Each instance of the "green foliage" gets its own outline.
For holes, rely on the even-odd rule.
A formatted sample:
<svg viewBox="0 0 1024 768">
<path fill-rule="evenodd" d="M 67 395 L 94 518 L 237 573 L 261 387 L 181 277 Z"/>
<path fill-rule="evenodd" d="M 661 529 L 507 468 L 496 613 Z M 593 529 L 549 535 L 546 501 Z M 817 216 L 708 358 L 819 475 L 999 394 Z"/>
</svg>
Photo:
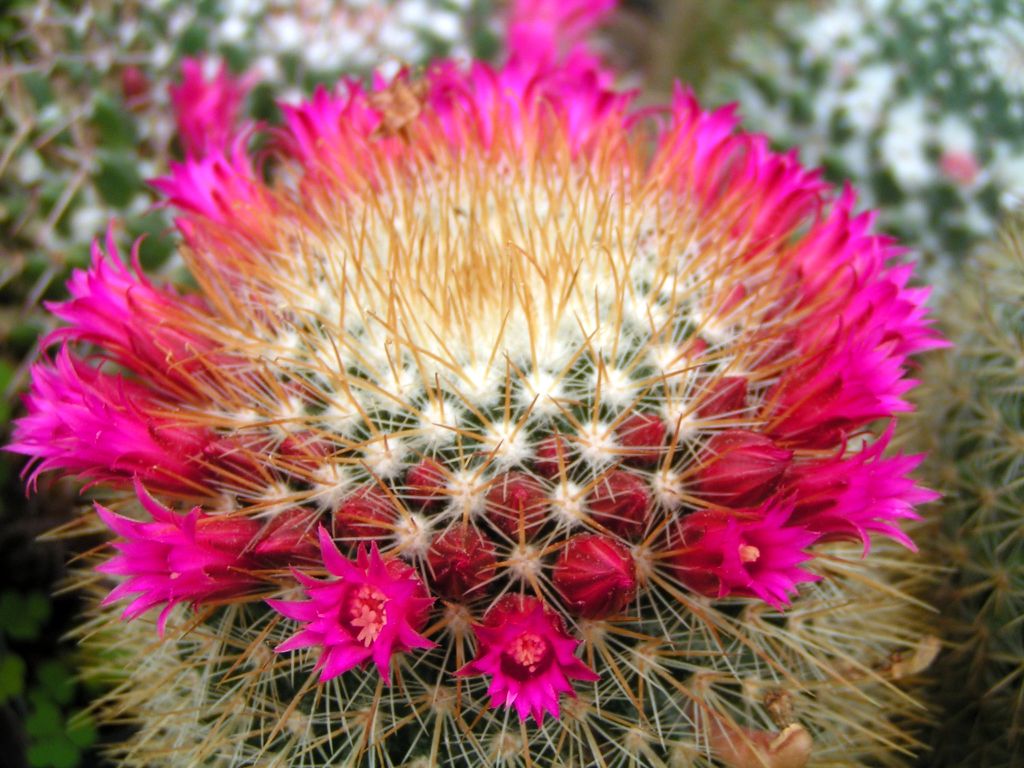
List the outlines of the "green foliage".
<svg viewBox="0 0 1024 768">
<path fill-rule="evenodd" d="M 24 691 L 26 673 L 27 669 L 24 660 L 18 655 L 11 653 L 6 653 L 0 659 L 0 705 L 4 704 L 9 700 L 21 696 Z"/>
<path fill-rule="evenodd" d="M 51 616 L 51 602 L 43 592 L 22 593 L 8 590 L 0 594 L 0 648 L 4 649 L 0 658 L 0 705 L 24 714 L 24 729 L 28 745 L 25 757 L 32 768 L 74 768 L 80 764 L 83 753 L 93 745 L 97 738 L 96 726 L 90 714 L 76 709 L 77 685 L 74 672 L 66 661 L 46 653 L 50 647 L 44 635 L 44 629 Z"/>
<path fill-rule="evenodd" d="M 18 592 L 8 590 L 0 594 L 0 633 L 15 641 L 29 641 L 39 638 L 43 626 L 50 617 L 50 603 L 44 593 L 32 592 L 24 595 Z"/>
</svg>

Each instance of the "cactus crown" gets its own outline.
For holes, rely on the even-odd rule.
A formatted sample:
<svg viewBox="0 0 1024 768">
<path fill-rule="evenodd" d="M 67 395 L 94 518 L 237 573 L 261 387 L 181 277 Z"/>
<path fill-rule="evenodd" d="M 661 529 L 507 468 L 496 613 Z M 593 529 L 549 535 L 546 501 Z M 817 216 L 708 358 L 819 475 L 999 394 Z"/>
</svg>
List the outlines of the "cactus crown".
<svg viewBox="0 0 1024 768">
<path fill-rule="evenodd" d="M 906 409 L 906 357 L 938 343 L 925 318 L 925 291 L 905 287 L 910 273 L 847 193 L 835 198 L 792 157 L 769 153 L 762 138 L 738 133 L 730 110 L 706 113 L 681 89 L 658 121 L 637 111 L 586 51 L 537 50 L 537 29 L 512 26 L 513 52 L 504 68 L 437 63 L 419 81 L 405 73 L 369 93 L 353 83 L 284 109 L 285 125 L 272 134 L 264 175 L 255 171 L 244 134 L 197 150 L 156 185 L 178 209 L 194 290 L 185 295 L 152 284 L 96 245 L 92 269 L 73 276 L 55 358 L 39 364 L 11 449 L 33 456 L 32 477 L 54 468 L 135 493 L 146 515 L 138 521 L 97 504 L 97 517 L 119 536 L 101 571 L 125 577 L 104 603 L 128 599 L 127 620 L 159 605 L 158 632 L 185 632 L 161 656 L 206 646 L 212 654 L 174 669 L 153 657 L 153 674 L 170 674 L 169 698 L 190 686 L 200 713 L 161 726 L 194 728 L 195 755 L 230 738 L 229 763 L 270 755 L 288 765 L 345 759 L 370 764 L 627 764 L 639 753 L 652 763 L 719 758 L 732 764 L 802 765 L 813 735 L 837 720 L 819 712 L 798 725 L 789 709 L 806 676 L 824 685 L 882 681 L 882 646 L 912 642 L 899 628 L 880 641 L 813 630 L 815 649 L 791 637 L 785 605 L 825 574 L 850 587 L 842 542 L 913 545 L 899 523 L 930 495 L 907 477 L 917 458 L 882 455 L 891 434 L 873 435 L 867 424 Z M 153 760 L 143 732 L 124 759 Z M 565 18 L 575 24 L 603 11 L 582 3 Z M 187 625 L 174 608 L 184 603 L 199 612 Z M 811 594 L 834 606 L 832 585 Z"/>
</svg>

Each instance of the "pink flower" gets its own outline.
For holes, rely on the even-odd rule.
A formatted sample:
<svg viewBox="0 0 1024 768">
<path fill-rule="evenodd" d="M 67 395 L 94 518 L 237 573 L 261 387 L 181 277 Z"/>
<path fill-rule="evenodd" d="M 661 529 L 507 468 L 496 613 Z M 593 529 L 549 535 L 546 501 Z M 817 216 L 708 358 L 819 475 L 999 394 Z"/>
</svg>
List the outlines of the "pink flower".
<svg viewBox="0 0 1024 768">
<path fill-rule="evenodd" d="M 320 681 L 324 682 L 372 660 L 386 684 L 390 684 L 390 666 L 393 655 L 417 649 L 428 649 L 437 645 L 421 635 L 433 600 L 412 568 L 395 558 L 383 559 L 375 544 L 360 546 L 355 563 L 341 555 L 326 529 L 321 526 L 319 532 L 321 555 L 328 572 L 339 579 L 319 581 L 299 572 L 295 574 L 309 597 L 309 601 L 267 600 L 271 607 L 286 617 L 304 623 L 300 631 L 275 649 L 278 653 L 309 647 L 323 648 L 315 668 L 320 670 Z"/>
<path fill-rule="evenodd" d="M 522 722 L 531 715 L 539 725 L 545 712 L 559 718 L 559 697 L 562 692 L 575 696 L 570 679 L 596 681 L 600 677 L 573 655 L 580 642 L 566 633 L 560 618 L 535 597 L 508 595 L 499 600 L 487 613 L 483 624 L 474 629 L 479 646 L 477 656 L 456 673 L 463 676 L 490 675 L 492 679 L 488 690 L 492 708 L 514 706 Z"/>
<path fill-rule="evenodd" d="M 817 540 L 816 534 L 801 527 L 789 524 L 791 508 L 782 504 L 754 510 L 722 512 L 695 512 L 679 520 L 669 529 L 670 565 L 677 578 L 688 587 L 702 594 L 722 598 L 730 595 L 755 596 L 777 607 L 788 604 L 799 583 L 815 581 L 819 578 L 797 566 L 813 557 L 804 550 Z"/>
<path fill-rule="evenodd" d="M 583 52 L 582 43 L 586 36 L 612 12 L 617 4 L 617 0 L 514 0 L 510 6 L 508 41 L 510 56 L 514 60 L 518 57 L 541 57 L 552 63 L 571 51 L 578 55 Z"/>
<path fill-rule="evenodd" d="M 177 121 L 180 140 L 187 157 L 202 157 L 210 152 L 225 149 L 235 134 L 242 103 L 254 83 L 253 76 L 236 78 L 229 72 L 225 63 L 221 63 L 215 75 L 209 79 L 204 71 L 206 64 L 202 59 L 187 58 L 182 61 L 181 71 L 182 79 L 180 85 L 171 85 L 168 90 Z"/>
<path fill-rule="evenodd" d="M 817 221 L 794 253 L 794 265 L 800 280 L 800 292 L 810 312 L 793 341 L 802 361 L 786 369 L 767 400 L 771 405 L 769 432 L 778 440 L 792 447 L 824 448 L 836 444 L 873 421 L 911 409 L 902 396 L 917 383 L 906 376 L 908 355 L 948 345 L 926 322 L 928 289 L 906 287 L 913 267 L 895 262 L 900 252 L 887 237 L 871 234 L 874 214 L 854 215 L 855 197 L 848 189 L 834 204 L 830 213 Z"/>
<path fill-rule="evenodd" d="M 58 470 L 89 480 L 123 486 L 138 478 L 149 487 L 175 493 L 197 494 L 207 492 L 204 482 L 210 474 L 203 460 L 217 439 L 203 428 L 173 423 L 147 386 L 95 368 L 74 356 L 64 346 L 54 361 L 37 363 L 31 370 L 32 386 L 24 401 L 27 413 L 15 422 L 12 441 L 6 449 L 32 457 L 26 468 L 32 486 L 43 471 Z"/>
<path fill-rule="evenodd" d="M 940 168 L 944 175 L 959 186 L 970 187 L 977 179 L 981 171 L 981 167 L 977 159 L 972 152 L 961 150 L 948 150 L 941 155 L 939 162 Z"/>
<path fill-rule="evenodd" d="M 201 366 L 201 356 L 213 347 L 210 340 L 188 330 L 188 320 L 207 309 L 194 297 L 181 297 L 174 290 L 158 288 L 144 277 L 138 259 L 138 241 L 132 251 L 131 270 L 120 261 L 112 225 L 107 232 L 105 252 L 97 239 L 92 246 L 92 266 L 87 270 L 74 270 L 68 284 L 69 300 L 47 303 L 47 308 L 67 324 L 54 330 L 44 341 L 44 346 L 56 341 L 80 341 L 100 346 L 121 365 L 146 378 L 152 384 L 178 392 L 192 387 L 191 373 Z"/>
<path fill-rule="evenodd" d="M 135 491 L 144 508 L 153 517 L 153 522 L 141 522 L 120 516 L 97 503 L 95 509 L 101 520 L 120 537 L 112 545 L 121 553 L 96 568 L 103 573 L 128 577 L 105 598 L 104 604 L 115 602 L 129 595 L 137 595 L 124 610 L 122 619 L 133 620 L 154 605 L 165 604 L 158 618 L 158 630 L 162 636 L 170 610 L 179 603 L 195 604 L 246 595 L 259 580 L 250 574 L 254 563 L 244 552 L 261 528 L 259 522 L 243 517 L 213 516 L 205 514 L 197 506 L 184 516 L 157 503 L 147 492 L 140 481 L 135 481 Z"/>
<path fill-rule="evenodd" d="M 870 550 L 870 533 L 879 533 L 897 541 L 913 550 L 917 549 L 910 539 L 897 525 L 898 521 L 920 519 L 913 507 L 935 500 L 939 494 L 918 486 L 910 475 L 924 457 L 899 455 L 883 457 L 893 433 L 893 425 L 878 439 L 858 452 L 845 455 L 842 449 L 836 457 L 796 465 L 787 485 L 795 505 L 792 521 L 817 534 L 820 540 L 859 539 L 863 542 L 865 555 Z"/>
<path fill-rule="evenodd" d="M 200 157 L 188 157 L 181 163 L 170 163 L 168 175 L 153 180 L 149 183 L 165 196 L 167 202 L 187 214 L 198 217 L 217 228 L 230 230 L 234 238 L 267 243 L 271 242 L 270 217 L 274 210 L 272 195 L 262 184 L 245 148 L 244 137 L 239 137 L 228 146 L 213 150 Z M 197 230 L 203 231 L 187 218 L 176 219 L 176 223 L 189 242 L 198 244 L 196 237 Z M 203 242 L 213 242 L 216 231 L 204 233 Z"/>
</svg>

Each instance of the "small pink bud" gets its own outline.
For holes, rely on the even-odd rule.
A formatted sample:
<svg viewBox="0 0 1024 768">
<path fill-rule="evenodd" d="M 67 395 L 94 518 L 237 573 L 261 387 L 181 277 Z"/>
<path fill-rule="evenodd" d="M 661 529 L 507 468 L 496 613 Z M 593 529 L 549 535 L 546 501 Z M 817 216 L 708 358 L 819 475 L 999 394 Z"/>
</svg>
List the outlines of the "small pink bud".
<svg viewBox="0 0 1024 768">
<path fill-rule="evenodd" d="M 746 406 L 747 386 L 747 381 L 744 377 L 727 376 L 719 379 L 712 384 L 697 411 L 698 415 L 702 418 L 708 418 L 725 414 L 735 414 L 744 410 Z"/>
<path fill-rule="evenodd" d="M 553 435 L 541 441 L 535 451 L 534 469 L 537 474 L 550 479 L 559 476 L 563 467 L 567 467 L 571 462 L 570 454 L 571 446 L 563 437 Z"/>
<path fill-rule="evenodd" d="M 695 360 L 703 356 L 709 350 L 709 344 L 704 340 L 694 335 L 686 344 L 683 349 L 683 353 L 685 357 L 691 360 Z"/>
<path fill-rule="evenodd" d="M 597 534 L 579 534 L 569 539 L 565 544 L 554 567 L 553 584 L 574 614 L 594 620 L 621 613 L 636 595 L 637 581 L 635 564 L 628 548 L 617 540 Z"/>
<path fill-rule="evenodd" d="M 696 476 L 696 486 L 699 492 L 710 501 L 719 504 L 733 506 L 753 506 L 763 501 L 774 491 L 790 464 L 792 452 L 778 447 L 771 439 L 764 435 L 745 430 L 729 430 L 716 435 L 708 442 L 706 455 Z"/>
<path fill-rule="evenodd" d="M 536 531 L 544 522 L 547 516 L 549 501 L 545 492 L 539 483 L 527 474 L 520 472 L 510 472 L 495 479 L 486 497 L 488 517 L 493 524 L 507 535 L 513 537 L 517 536 L 521 526 L 527 535 Z"/>
<path fill-rule="evenodd" d="M 282 459 L 282 463 L 309 471 L 315 470 L 323 465 L 324 459 L 329 454 L 329 449 L 314 433 L 307 431 L 290 434 L 277 445 L 277 452 Z"/>
<path fill-rule="evenodd" d="M 617 440 L 623 448 L 623 454 L 638 464 L 649 465 L 657 463 L 662 455 L 664 442 L 667 430 L 665 425 L 661 418 L 652 414 L 633 414 L 624 420 L 617 428 Z"/>
<path fill-rule="evenodd" d="M 592 518 L 610 531 L 626 538 L 635 538 L 641 535 L 646 527 L 650 511 L 650 494 L 647 484 L 640 476 L 621 470 L 614 470 L 598 482 L 588 498 L 588 505 Z"/>
<path fill-rule="evenodd" d="M 127 105 L 131 108 L 140 107 L 148 99 L 150 91 L 150 84 L 149 80 L 140 68 L 133 66 L 128 66 L 121 70 L 121 91 Z"/>
<path fill-rule="evenodd" d="M 316 559 L 320 552 L 316 534 L 319 514 L 310 510 L 296 507 L 286 510 L 272 518 L 265 526 L 253 550 L 256 555 L 276 561 L 286 561 Z"/>
<path fill-rule="evenodd" d="M 477 597 L 485 593 L 484 585 L 491 579 L 496 559 L 494 545 L 473 526 L 468 524 L 459 524 L 446 531 L 433 542 L 427 557 L 432 576 L 431 581 L 438 593 L 447 598 L 457 600 Z"/>
<path fill-rule="evenodd" d="M 349 495 L 340 504 L 334 515 L 334 535 L 342 538 L 357 539 L 371 539 L 384 537 L 393 531 L 394 512 L 391 500 L 385 492 L 376 485 L 368 485 Z"/>
<path fill-rule="evenodd" d="M 409 470 L 406 477 L 406 484 L 409 490 L 409 497 L 424 506 L 434 506 L 445 499 L 445 492 L 448 482 L 447 476 L 442 466 L 434 460 L 429 458 L 425 458 Z"/>
</svg>

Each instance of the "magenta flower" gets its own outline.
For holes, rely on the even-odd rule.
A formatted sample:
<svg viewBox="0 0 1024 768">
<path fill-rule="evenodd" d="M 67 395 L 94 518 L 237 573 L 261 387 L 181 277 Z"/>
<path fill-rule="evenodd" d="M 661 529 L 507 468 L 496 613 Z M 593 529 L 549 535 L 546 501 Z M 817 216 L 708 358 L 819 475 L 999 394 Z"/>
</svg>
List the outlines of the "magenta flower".
<svg viewBox="0 0 1024 768">
<path fill-rule="evenodd" d="M 336 580 L 319 581 L 299 572 L 295 574 L 310 599 L 306 601 L 267 600 L 271 607 L 286 617 L 304 623 L 300 631 L 275 649 L 279 653 L 309 647 L 320 647 L 322 651 L 315 668 L 320 670 L 320 681 L 324 682 L 372 660 L 386 684 L 390 684 L 391 659 L 394 655 L 418 649 L 428 649 L 437 645 L 421 634 L 433 602 L 414 570 L 395 558 L 382 558 L 375 544 L 361 546 L 354 562 L 342 556 L 325 528 L 321 527 L 319 533 L 321 553 L 325 568 Z"/>
<path fill-rule="evenodd" d="M 134 619 L 153 606 L 164 604 L 157 623 L 161 636 L 171 609 L 179 603 L 198 604 L 225 598 L 235 598 L 245 595 L 259 581 L 250 574 L 255 563 L 244 552 L 260 530 L 259 522 L 244 517 L 206 515 L 196 506 L 185 516 L 161 505 L 149 495 L 141 482 L 135 481 L 135 491 L 143 507 L 153 518 L 152 522 L 140 522 L 119 515 L 97 503 L 95 509 L 101 520 L 120 537 L 112 543 L 120 553 L 96 568 L 103 573 L 128 577 L 103 600 L 106 605 L 136 594 L 122 614 L 125 620 Z"/>
<path fill-rule="evenodd" d="M 169 86 L 170 98 L 178 124 L 178 134 L 186 155 L 192 157 L 201 157 L 213 151 L 224 149 L 235 134 L 237 121 L 245 96 L 254 84 L 253 77 L 236 78 L 229 72 L 226 63 L 221 63 L 213 76 L 208 78 L 205 70 L 207 62 L 201 59 L 188 58 L 182 61 L 181 69 L 182 79 L 180 84 Z"/>
<path fill-rule="evenodd" d="M 535 597 L 507 595 L 493 605 L 486 615 L 483 624 L 474 628 L 479 647 L 476 657 L 457 672 L 460 676 L 488 675 L 492 678 L 488 690 L 492 708 L 513 706 L 523 722 L 530 716 L 539 724 L 547 712 L 557 719 L 559 715 L 559 696 L 564 693 L 575 696 L 571 680 L 596 681 L 600 677 L 574 655 L 579 642 L 566 633 L 561 618 Z"/>
<path fill-rule="evenodd" d="M 880 439 L 858 451 L 844 455 L 841 450 L 836 457 L 798 465 L 790 482 L 795 506 L 792 521 L 816 533 L 821 541 L 858 539 L 863 542 L 865 556 L 870 548 L 870 533 L 884 535 L 916 551 L 914 543 L 898 526 L 899 521 L 921 519 L 914 507 L 938 499 L 940 494 L 921 487 L 909 476 L 925 457 L 900 455 L 884 456 L 894 431 L 891 425 Z"/>
<path fill-rule="evenodd" d="M 27 414 L 15 422 L 12 441 L 6 449 L 32 457 L 25 469 L 33 486 L 42 472 L 57 470 L 91 481 L 126 487 L 137 477 L 148 487 L 174 493 L 202 493 L 208 473 L 201 460 L 215 439 L 206 429 L 178 423 L 164 414 L 152 391 L 139 382 L 100 370 L 73 356 L 67 347 L 62 347 L 53 362 L 37 363 L 32 370 L 32 388 L 24 400 Z"/>
<path fill-rule="evenodd" d="M 509 15 L 508 44 L 512 57 L 521 56 L 533 62 L 540 53 L 551 57 L 553 65 L 558 55 L 590 56 L 584 45 L 585 36 L 614 10 L 618 0 L 512 0 Z"/>
<path fill-rule="evenodd" d="M 154 286 L 144 275 L 138 260 L 138 242 L 132 252 L 130 269 L 121 260 L 116 243 L 114 229 L 112 225 L 107 232 L 105 251 L 96 240 L 92 247 L 92 264 L 88 270 L 74 270 L 68 284 L 69 300 L 48 303 L 46 308 L 67 324 L 56 329 L 44 340 L 44 345 L 54 342 L 83 342 L 99 346 L 120 365 L 145 378 L 155 386 L 178 393 L 190 387 L 191 378 L 213 346 L 208 336 L 188 330 L 194 317 L 208 310 L 195 296 L 183 296 L 171 288 Z"/>
<path fill-rule="evenodd" d="M 817 581 L 819 577 L 798 567 L 813 557 L 806 549 L 818 539 L 816 534 L 799 526 L 789 524 L 791 509 L 782 504 L 753 510 L 722 512 L 696 512 L 677 521 L 669 531 L 670 565 L 675 575 L 683 584 L 697 592 L 719 598 L 731 595 L 755 596 L 777 607 L 788 604 L 799 583 Z"/>
</svg>

